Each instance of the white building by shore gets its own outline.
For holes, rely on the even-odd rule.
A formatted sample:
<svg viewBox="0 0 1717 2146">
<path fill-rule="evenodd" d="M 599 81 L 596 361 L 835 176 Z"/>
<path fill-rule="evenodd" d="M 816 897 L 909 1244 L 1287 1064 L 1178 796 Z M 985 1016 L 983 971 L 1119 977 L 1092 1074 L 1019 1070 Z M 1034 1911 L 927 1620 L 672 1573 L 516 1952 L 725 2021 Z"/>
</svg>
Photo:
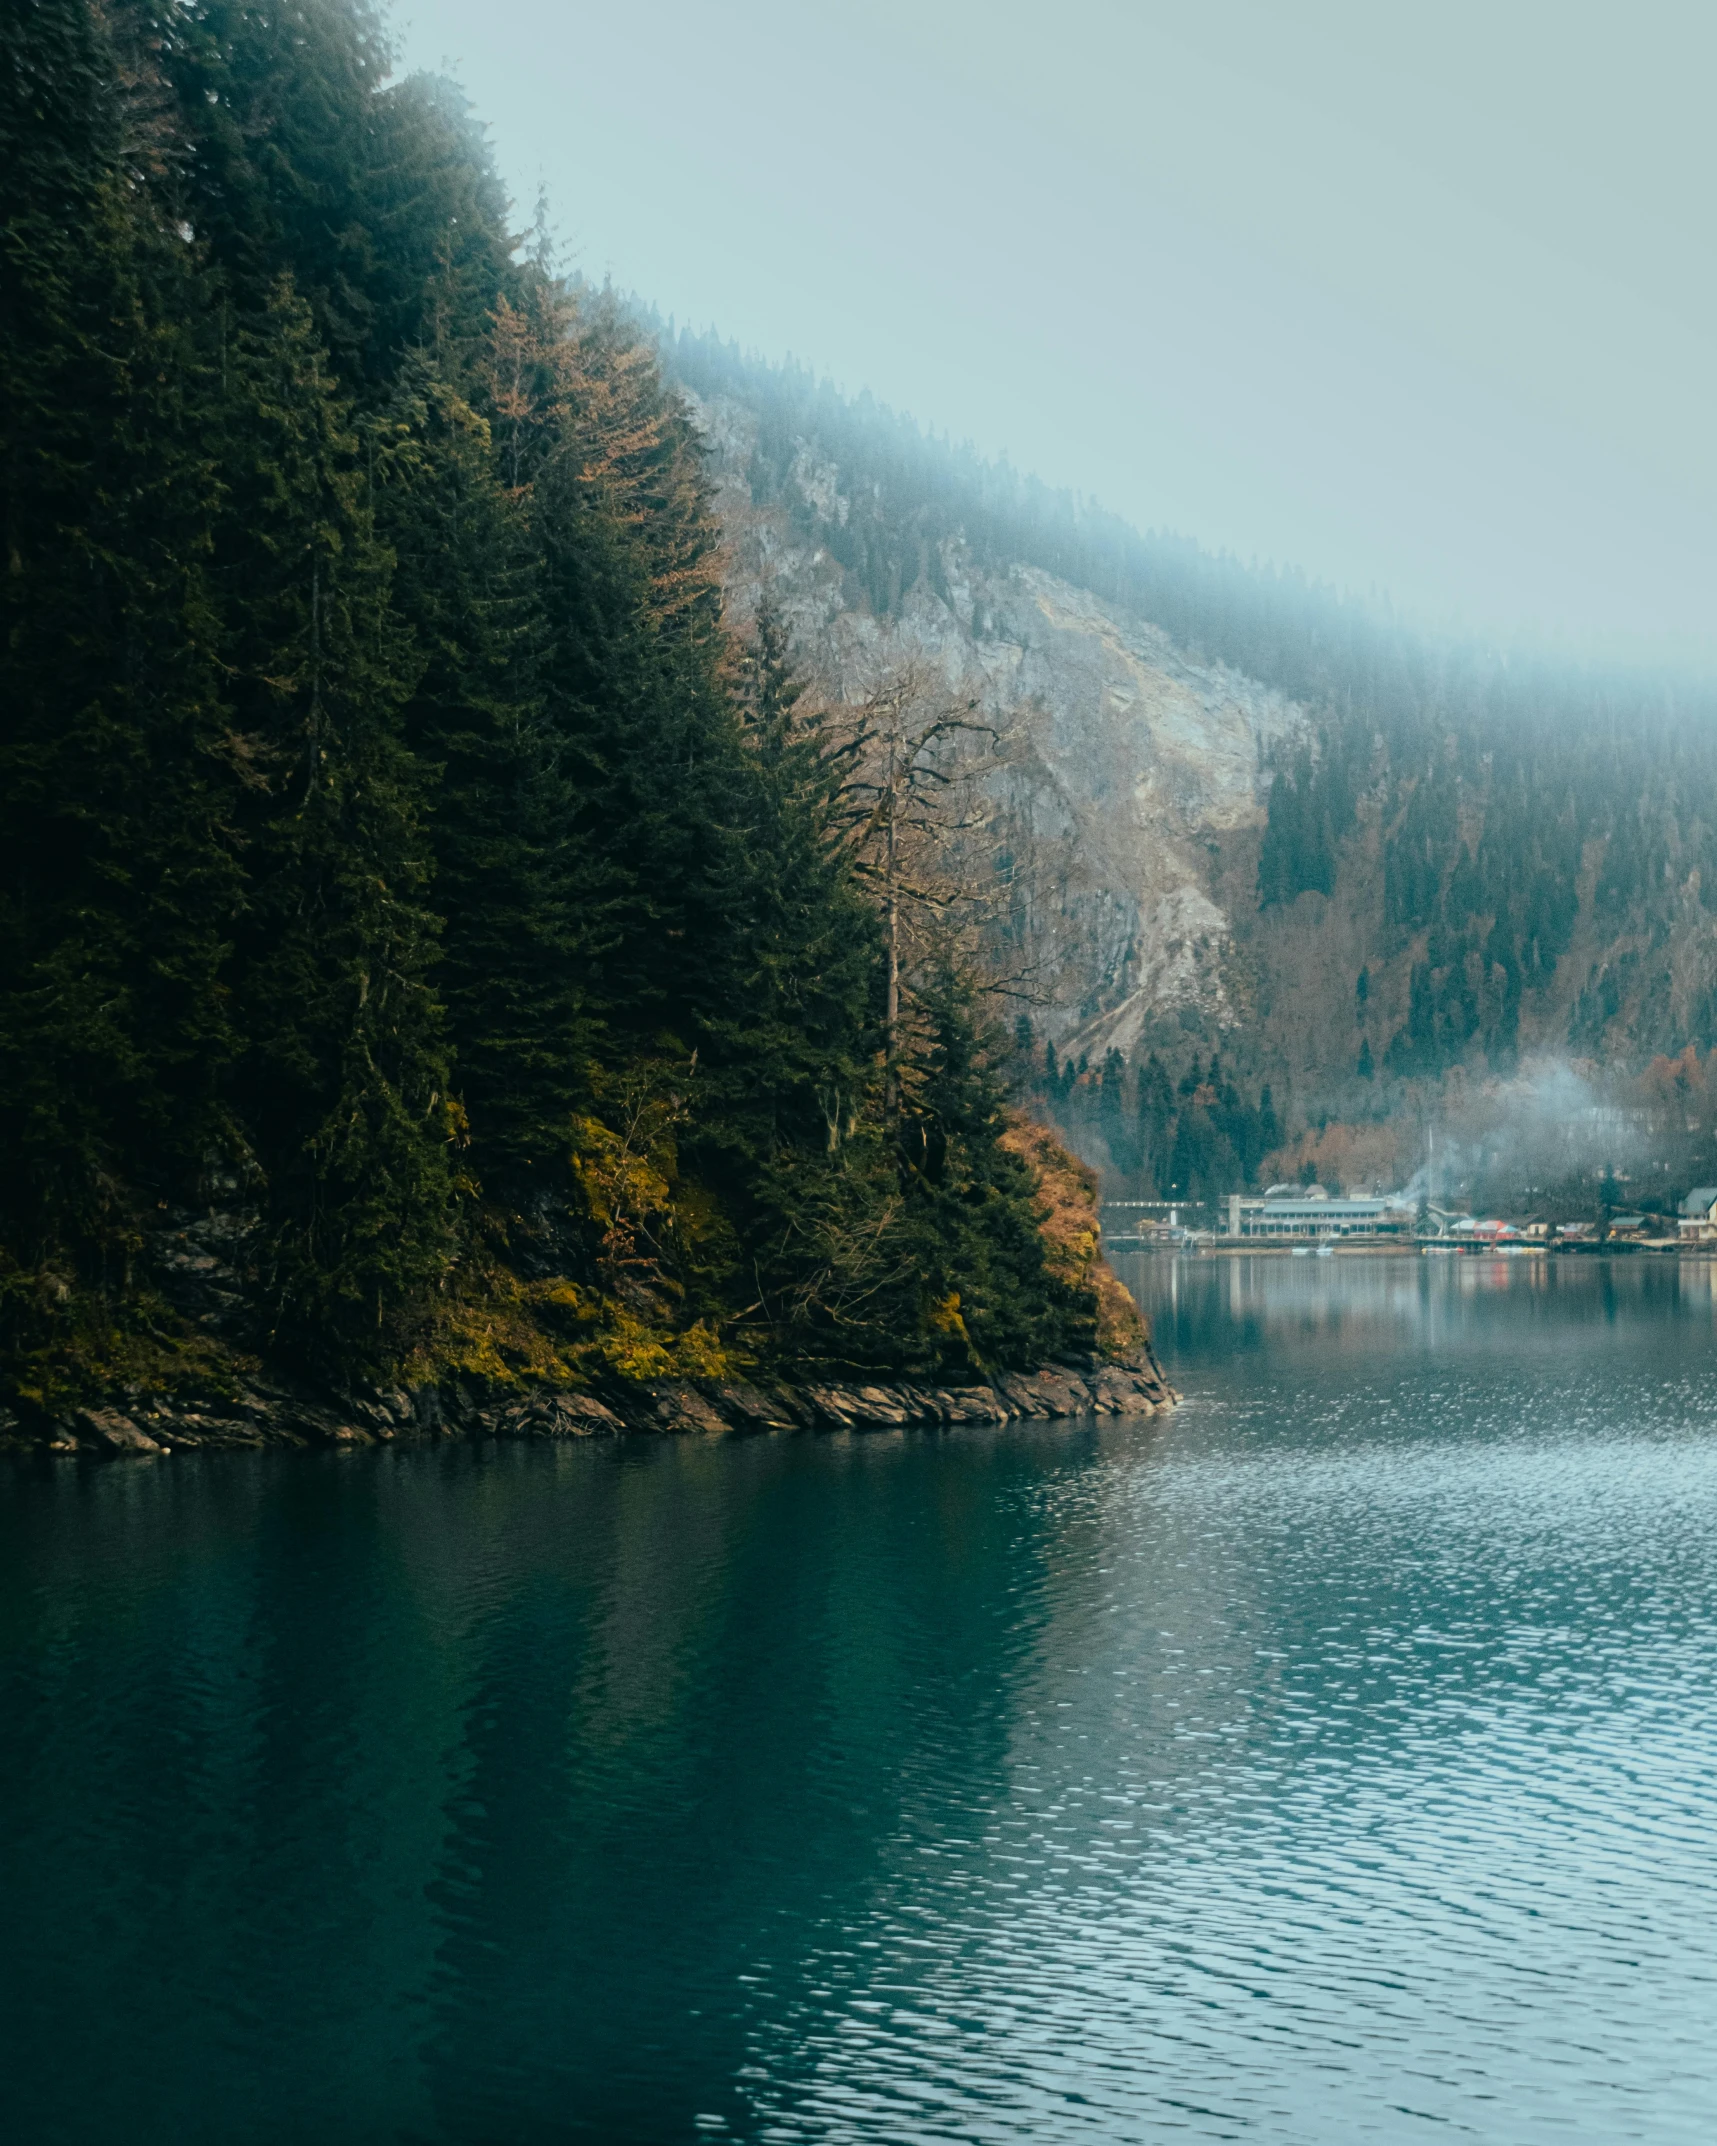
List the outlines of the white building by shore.
<svg viewBox="0 0 1717 2146">
<path fill-rule="evenodd" d="M 1680 1204 L 1678 1219 L 1678 1235 L 1683 1243 L 1709 1243 L 1717 1239 L 1717 1186 L 1701 1186 L 1690 1191 Z"/>
<path fill-rule="evenodd" d="M 1271 1240 L 1410 1236 L 1414 1226 L 1413 1210 L 1397 1195 L 1356 1198 L 1334 1197 L 1321 1187 L 1275 1186 L 1261 1196 L 1230 1194 L 1227 1204 L 1227 1236 L 1231 1239 Z"/>
</svg>

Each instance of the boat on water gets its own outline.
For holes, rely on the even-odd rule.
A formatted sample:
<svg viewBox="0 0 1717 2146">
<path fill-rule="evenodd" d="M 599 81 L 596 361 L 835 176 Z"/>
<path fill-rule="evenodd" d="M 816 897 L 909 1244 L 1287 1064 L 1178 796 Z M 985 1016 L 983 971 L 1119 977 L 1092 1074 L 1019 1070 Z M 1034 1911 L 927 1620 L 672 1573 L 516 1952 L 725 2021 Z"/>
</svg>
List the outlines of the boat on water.
<svg viewBox="0 0 1717 2146">
<path fill-rule="evenodd" d="M 1304 1245 L 1299 1245 L 1292 1248 L 1292 1256 L 1296 1258 L 1306 1258 L 1312 1256 L 1312 1247 Z"/>
<path fill-rule="evenodd" d="M 1326 1242 L 1318 1247 L 1315 1256 L 1322 1260 L 1334 1257 L 1335 1246 L 1331 1243 Z"/>
</svg>

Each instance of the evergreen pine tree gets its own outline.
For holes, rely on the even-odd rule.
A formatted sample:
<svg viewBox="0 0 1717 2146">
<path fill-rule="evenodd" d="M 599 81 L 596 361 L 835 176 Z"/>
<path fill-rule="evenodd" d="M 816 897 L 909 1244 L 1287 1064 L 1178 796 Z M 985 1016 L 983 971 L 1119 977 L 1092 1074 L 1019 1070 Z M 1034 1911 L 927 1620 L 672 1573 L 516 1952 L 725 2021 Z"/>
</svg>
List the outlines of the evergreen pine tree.
<svg viewBox="0 0 1717 2146">
<path fill-rule="evenodd" d="M 1167 1072 L 1154 1051 L 1139 1069 L 1136 1085 L 1141 1184 L 1149 1189 L 1144 1192 L 1145 1197 L 1163 1198 L 1169 1190 L 1174 1098 Z"/>
<path fill-rule="evenodd" d="M 440 1009 L 427 980 L 435 949 L 420 774 L 405 745 L 402 720 L 420 662 L 390 603 L 390 560 L 375 536 L 356 442 L 304 303 L 283 280 L 260 323 L 234 338 L 231 406 L 234 513 L 223 565 L 238 736 L 254 780 L 246 826 L 250 890 L 237 1003 L 247 1045 L 233 1093 L 267 1192 L 266 1294 L 276 1328 L 316 1347 L 384 1357 L 417 1317 L 451 1257 L 450 1072 Z"/>
<path fill-rule="evenodd" d="M 591 954 L 585 865 L 570 832 L 578 806 L 567 744 L 547 718 L 540 675 L 547 638 L 535 549 L 522 503 L 501 484 L 489 424 L 437 372 L 427 353 L 413 353 L 367 442 L 378 531 L 394 554 L 393 602 L 414 629 L 421 668 L 404 714 L 405 733 L 429 783 L 428 828 L 435 859 L 434 900 L 445 919 L 436 978 L 456 1056 L 456 1083 L 470 1122 L 470 1166 L 491 1198 L 529 1200 L 532 1176 L 564 1164 L 573 1112 L 589 1105 L 593 1026 L 585 1011 Z"/>
<path fill-rule="evenodd" d="M 911 1041 L 891 1067 L 882 925 L 854 867 L 839 748 L 797 693 L 780 624 L 766 610 L 747 653 L 723 629 L 712 510 L 691 418 L 615 305 L 561 290 L 543 258 L 515 261 L 500 192 L 462 101 L 446 84 L 392 81 L 378 18 L 361 0 L 202 0 L 162 15 L 140 0 L 34 0 L 0 58 L 0 136 L 10 187 L 0 246 L 0 501 L 5 539 L 0 696 L 0 1279 L 8 1391 L 64 1330 L 40 1312 L 69 1293 L 149 1331 L 151 1232 L 175 1201 L 220 1199 L 237 1243 L 253 1342 L 342 1379 L 467 1350 L 466 1312 L 489 1334 L 503 1299 L 514 1353 L 569 1377 L 592 1320 L 645 1333 L 623 1365 L 661 1364 L 679 1342 L 787 1359 L 976 1374 L 1090 1340 L 1089 1295 L 1049 1273 L 975 981 L 951 958 L 923 962 Z M 928 570 L 934 546 L 867 516 L 853 558 L 887 604 Z M 1119 1107 L 1125 1071 L 1112 1056 L 1094 1087 L 1106 1124 Z M 478 1375 L 512 1377 L 512 1361 L 484 1340 Z M 1047 1053 L 1052 1089 L 1084 1081 Z"/>
<path fill-rule="evenodd" d="M 8 209 L 0 242 L 0 474 L 5 530 L 0 686 L 0 1077 L 8 1133 L 0 1175 L 5 1234 L 24 1257 L 81 1252 L 117 1274 L 135 1249 L 135 1202 L 183 1183 L 216 1128 L 220 1074 L 233 1049 L 223 975 L 239 882 L 230 835 L 231 760 L 208 563 L 221 486 L 205 437 L 213 398 L 195 256 L 172 228 L 164 203 L 147 52 L 122 62 L 111 24 L 77 0 L 48 0 L 26 11 L 0 65 L 0 147 L 7 163 Z"/>
</svg>

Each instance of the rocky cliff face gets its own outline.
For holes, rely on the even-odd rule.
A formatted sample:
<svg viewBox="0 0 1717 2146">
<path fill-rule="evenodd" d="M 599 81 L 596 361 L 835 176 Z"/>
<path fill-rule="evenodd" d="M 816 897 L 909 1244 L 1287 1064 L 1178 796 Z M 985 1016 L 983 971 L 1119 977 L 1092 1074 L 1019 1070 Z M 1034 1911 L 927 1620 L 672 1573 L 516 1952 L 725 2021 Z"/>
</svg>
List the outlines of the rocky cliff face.
<svg viewBox="0 0 1717 2146">
<path fill-rule="evenodd" d="M 1001 779 L 1006 809 L 1042 860 L 1024 924 L 1048 1003 L 1042 1025 L 1072 1050 L 1132 1052 L 1154 1024 L 1168 1023 L 1215 1041 L 1253 1020 L 1256 984 L 1237 948 L 1235 908 L 1254 909 L 1257 848 L 1266 813 L 1268 748 L 1306 722 L 1305 712 L 1281 694 L 1221 665 L 1193 662 L 1162 633 L 1034 566 L 981 570 L 961 538 L 942 538 L 927 570 L 884 617 L 857 596 L 831 542 L 855 510 L 841 470 L 806 444 L 798 450 L 783 496 L 759 505 L 750 482 L 757 419 L 736 399 L 692 396 L 728 541 L 727 582 L 734 615 L 743 620 L 769 592 L 819 690 L 839 701 L 859 702 L 892 667 L 917 662 L 1002 724 L 1016 719 L 1029 746 Z"/>
<path fill-rule="evenodd" d="M 1178 549 L 922 435 L 907 421 L 695 339 L 679 372 L 711 451 L 733 614 L 741 623 L 768 590 L 822 694 L 857 703 L 894 667 L 912 663 L 1016 732 L 994 783 L 1023 860 L 1013 941 L 1048 1001 L 1040 1022 L 1066 1055 L 1162 1050 L 1171 1068 L 1218 1047 L 1231 1074 L 1274 1091 L 1286 1119 L 1373 1118 L 1405 1101 L 1404 1083 L 1491 1076 L 1543 1055 L 1626 1067 L 1717 1039 L 1717 695 L 1664 679 L 1541 666 L 1456 642 L 1433 642 L 1299 583 Z M 1193 654 L 1192 638 L 1227 651 L 1228 663 Z M 1234 665 L 1292 684 L 1306 702 Z"/>
</svg>

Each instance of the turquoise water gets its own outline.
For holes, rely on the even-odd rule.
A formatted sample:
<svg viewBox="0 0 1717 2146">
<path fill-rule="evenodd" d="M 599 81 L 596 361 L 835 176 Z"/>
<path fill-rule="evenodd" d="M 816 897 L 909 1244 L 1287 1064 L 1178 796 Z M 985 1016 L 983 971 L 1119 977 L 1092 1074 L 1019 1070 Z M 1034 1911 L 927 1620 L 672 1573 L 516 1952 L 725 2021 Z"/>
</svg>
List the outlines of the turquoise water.
<svg viewBox="0 0 1717 2146">
<path fill-rule="evenodd" d="M 1638 1262 L 1140 1260 L 1131 1270 L 1188 1404 L 1171 1419 L 964 1433 L 414 1450 L 22 1466 L 0 1479 L 0 2131 L 8 2141 L 1262 2140 L 1705 2141 L 1717 2131 L 1717 1393 L 1709 1270 Z"/>
</svg>

